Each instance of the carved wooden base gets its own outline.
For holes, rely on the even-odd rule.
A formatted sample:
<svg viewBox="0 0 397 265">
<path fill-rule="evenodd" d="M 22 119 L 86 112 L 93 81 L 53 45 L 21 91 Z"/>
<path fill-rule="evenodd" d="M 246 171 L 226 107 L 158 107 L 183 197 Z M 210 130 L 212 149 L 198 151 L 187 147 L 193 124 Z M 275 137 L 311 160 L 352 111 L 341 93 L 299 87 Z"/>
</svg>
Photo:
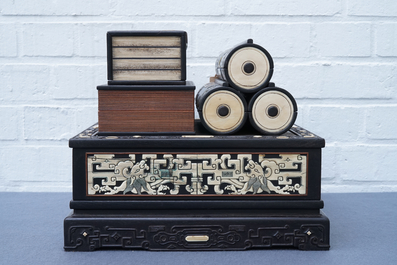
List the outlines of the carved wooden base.
<svg viewBox="0 0 397 265">
<path fill-rule="evenodd" d="M 201 213 L 192 212 L 188 214 L 184 211 L 178 210 L 165 213 L 151 211 L 120 215 L 92 213 L 85 211 L 77 213 L 73 212 L 64 221 L 65 245 L 65 251 L 91 251 L 99 249 L 133 249 L 156 250 L 239 250 L 263 248 L 286 247 L 297 248 L 301 250 L 329 250 L 329 220 L 323 213 L 311 215 L 278 215 L 244 213 L 234 214 L 220 211 Z"/>
</svg>

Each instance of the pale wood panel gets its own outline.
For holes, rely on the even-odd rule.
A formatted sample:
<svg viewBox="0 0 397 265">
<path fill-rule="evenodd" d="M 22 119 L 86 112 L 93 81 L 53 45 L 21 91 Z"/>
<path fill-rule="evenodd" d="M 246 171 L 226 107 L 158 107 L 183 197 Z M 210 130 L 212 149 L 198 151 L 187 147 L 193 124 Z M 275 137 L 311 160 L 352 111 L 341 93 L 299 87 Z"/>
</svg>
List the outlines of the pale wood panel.
<svg viewBox="0 0 397 265">
<path fill-rule="evenodd" d="M 112 37 L 112 46 L 181 46 L 181 41 L 180 37 L 174 36 L 119 36 L 117 36 Z"/>
<path fill-rule="evenodd" d="M 252 109 L 252 119 L 255 124 L 265 132 L 274 133 L 278 133 L 291 126 L 294 121 L 295 113 L 294 105 L 292 101 L 288 95 L 280 91 L 271 90 L 261 94 L 255 100 Z M 277 109 L 277 116 L 270 116 L 268 111 L 271 106 Z"/>
<path fill-rule="evenodd" d="M 181 69 L 181 60 L 179 59 L 114 59 L 113 62 L 113 70 L 122 69 L 176 69 Z"/>
<path fill-rule="evenodd" d="M 234 84 L 245 89 L 255 89 L 261 85 L 266 81 L 269 76 L 270 72 L 270 62 L 266 54 L 257 48 L 253 47 L 246 47 L 238 50 L 232 55 L 229 61 L 228 66 L 228 73 L 230 77 Z M 254 67 L 254 71 L 251 73 L 246 73 L 243 69 L 246 62 L 250 62 Z"/>
<path fill-rule="evenodd" d="M 180 58 L 181 56 L 181 49 L 179 48 L 113 48 L 113 55 L 112 53 L 113 58 Z"/>
<path fill-rule="evenodd" d="M 113 80 L 180 80 L 181 78 L 181 71 L 179 70 L 116 70 L 118 71 L 113 71 Z"/>
<path fill-rule="evenodd" d="M 99 131 L 104 132 L 194 132 L 194 111 L 146 111 L 98 111 L 98 119 Z"/>
<path fill-rule="evenodd" d="M 244 119 L 247 114 L 243 103 L 241 99 L 234 93 L 230 91 L 224 90 L 218 90 L 208 96 L 203 105 L 202 110 L 202 115 L 205 122 L 210 128 L 217 132 L 230 132 L 241 126 Z M 223 106 L 229 110 L 228 115 L 222 116 L 219 114 L 218 109 Z"/>
<path fill-rule="evenodd" d="M 110 90 L 98 90 L 98 108 L 100 111 L 105 110 L 128 110 L 139 111 L 146 110 L 183 111 L 194 111 L 194 91 L 192 90 L 185 91 L 177 90 L 164 90 L 160 91 L 142 90 L 137 91 L 135 90 L 118 91 Z"/>
</svg>

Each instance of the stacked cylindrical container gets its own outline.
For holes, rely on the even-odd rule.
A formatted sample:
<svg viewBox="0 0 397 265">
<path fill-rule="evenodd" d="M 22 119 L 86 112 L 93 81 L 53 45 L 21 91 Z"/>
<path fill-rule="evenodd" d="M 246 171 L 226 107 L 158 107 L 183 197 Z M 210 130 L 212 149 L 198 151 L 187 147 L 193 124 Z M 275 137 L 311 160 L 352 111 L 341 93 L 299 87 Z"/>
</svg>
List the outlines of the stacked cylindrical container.
<svg viewBox="0 0 397 265">
<path fill-rule="evenodd" d="M 215 80 L 203 86 L 196 95 L 196 106 L 203 124 L 205 128 L 214 134 L 233 134 L 240 130 L 245 124 L 248 118 L 253 127 L 261 133 L 264 134 L 276 135 L 281 134 L 289 130 L 295 122 L 297 115 L 297 105 L 292 95 L 284 89 L 275 86 L 274 83 L 270 83 L 273 72 L 273 60 L 268 51 L 259 45 L 253 43 L 252 38 L 222 53 L 218 58 L 215 65 L 216 74 Z"/>
</svg>

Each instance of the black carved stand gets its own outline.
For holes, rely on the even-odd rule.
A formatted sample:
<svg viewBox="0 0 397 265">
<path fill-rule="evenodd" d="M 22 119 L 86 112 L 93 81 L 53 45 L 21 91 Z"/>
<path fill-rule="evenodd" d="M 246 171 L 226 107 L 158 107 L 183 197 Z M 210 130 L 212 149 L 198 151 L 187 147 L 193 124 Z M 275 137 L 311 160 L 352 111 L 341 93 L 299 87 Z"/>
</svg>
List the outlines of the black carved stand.
<svg viewBox="0 0 397 265">
<path fill-rule="evenodd" d="M 209 135 L 197 121 L 195 135 L 149 136 L 98 136 L 95 125 L 70 140 L 70 145 L 73 149 L 73 199 L 70 203 L 72 213 L 65 219 L 64 226 L 65 251 L 86 251 L 111 248 L 161 250 L 240 250 L 256 248 L 292 247 L 304 250 L 329 250 L 329 220 L 320 210 L 325 205 L 321 199 L 321 149 L 326 144 L 323 139 L 296 125 L 282 136 L 266 136 L 252 134 L 252 129 L 242 130 L 239 135 L 221 136 Z"/>
</svg>

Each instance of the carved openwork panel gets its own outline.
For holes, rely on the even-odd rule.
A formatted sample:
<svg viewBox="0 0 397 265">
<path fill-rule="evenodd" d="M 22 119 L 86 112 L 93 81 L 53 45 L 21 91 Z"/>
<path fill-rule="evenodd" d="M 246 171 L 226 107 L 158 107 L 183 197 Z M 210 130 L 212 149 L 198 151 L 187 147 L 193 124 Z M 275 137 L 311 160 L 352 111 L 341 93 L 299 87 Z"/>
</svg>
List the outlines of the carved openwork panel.
<svg viewBox="0 0 397 265">
<path fill-rule="evenodd" d="M 276 153 L 254 154 L 193 154 L 183 153 L 179 154 L 133 153 L 87 153 L 87 196 L 104 195 L 117 195 L 121 196 L 142 195 L 213 195 L 256 195 L 260 196 L 285 195 L 306 195 L 308 183 L 307 169 L 308 165 L 308 153 Z"/>
</svg>

